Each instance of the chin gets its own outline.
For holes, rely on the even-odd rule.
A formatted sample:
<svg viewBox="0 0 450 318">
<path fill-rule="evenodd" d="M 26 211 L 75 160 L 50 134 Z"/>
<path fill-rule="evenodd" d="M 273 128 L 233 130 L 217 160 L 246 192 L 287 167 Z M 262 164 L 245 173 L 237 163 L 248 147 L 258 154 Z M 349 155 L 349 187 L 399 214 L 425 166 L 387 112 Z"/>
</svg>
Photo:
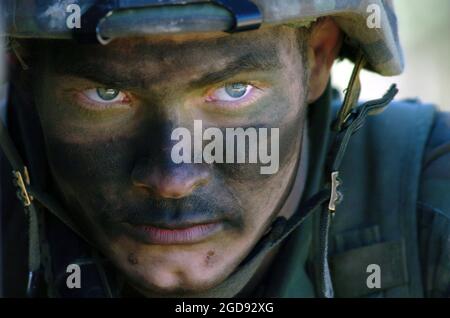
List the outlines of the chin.
<svg viewBox="0 0 450 318">
<path fill-rule="evenodd" d="M 158 277 L 153 276 L 147 277 L 138 275 L 138 277 L 130 277 L 129 280 L 130 285 L 132 286 L 142 294 L 147 297 L 196 297 L 197 294 L 204 292 L 218 285 L 222 280 L 209 277 L 204 277 L 199 281 L 192 281 L 194 280 L 180 282 L 180 273 L 159 273 Z"/>
<path fill-rule="evenodd" d="M 188 297 L 213 288 L 225 280 L 239 263 L 239 259 L 234 261 L 229 260 L 233 258 L 230 254 L 225 258 L 225 250 L 229 253 L 229 249 L 217 246 L 211 242 L 189 246 L 163 246 L 139 244 L 132 240 L 124 239 L 119 243 L 114 244 L 112 254 L 108 253 L 110 258 L 124 275 L 130 284 L 143 295 L 149 297 Z"/>
<path fill-rule="evenodd" d="M 223 268 L 211 269 L 207 269 L 204 267 L 198 267 L 187 260 L 185 268 L 181 268 L 175 264 L 167 264 L 163 262 L 158 266 L 154 267 L 154 262 L 151 264 L 143 264 L 138 267 L 125 264 L 121 269 L 128 279 L 128 282 L 136 289 L 145 296 L 150 297 L 180 297 L 195 296 L 195 294 L 209 290 L 222 282 L 226 278 L 227 274 Z"/>
</svg>

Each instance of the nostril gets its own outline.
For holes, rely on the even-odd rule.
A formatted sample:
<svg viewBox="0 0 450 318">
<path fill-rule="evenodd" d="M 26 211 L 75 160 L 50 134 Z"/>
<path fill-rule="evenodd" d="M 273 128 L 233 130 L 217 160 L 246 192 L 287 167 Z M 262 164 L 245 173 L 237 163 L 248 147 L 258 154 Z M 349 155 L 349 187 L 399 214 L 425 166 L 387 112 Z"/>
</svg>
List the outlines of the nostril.
<svg viewBox="0 0 450 318">
<path fill-rule="evenodd" d="M 156 186 L 156 194 L 163 198 L 172 199 L 179 199 L 186 196 L 190 195 L 193 191 L 194 186 L 192 182 L 188 181 L 184 181 L 168 179 L 166 179 Z"/>
<path fill-rule="evenodd" d="M 150 194 L 157 198 L 174 199 L 179 199 L 188 196 L 198 188 L 205 185 L 209 182 L 209 173 L 205 170 L 201 170 L 197 167 L 178 167 L 167 170 L 162 170 L 155 167 L 147 174 L 140 174 L 140 177 L 133 175 L 133 185 L 140 188 L 145 188 Z"/>
<path fill-rule="evenodd" d="M 208 179 L 202 178 L 200 176 L 190 177 L 185 177 L 167 176 L 154 186 L 154 193 L 163 198 L 172 199 L 179 199 L 190 195 L 196 189 L 208 183 Z"/>
</svg>

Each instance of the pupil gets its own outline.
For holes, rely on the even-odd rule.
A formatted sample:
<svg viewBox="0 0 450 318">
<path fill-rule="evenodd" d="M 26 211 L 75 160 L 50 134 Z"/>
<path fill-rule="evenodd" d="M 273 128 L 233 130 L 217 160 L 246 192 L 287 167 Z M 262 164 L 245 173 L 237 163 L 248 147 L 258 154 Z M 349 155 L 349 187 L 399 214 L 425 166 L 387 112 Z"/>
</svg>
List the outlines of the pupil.
<svg viewBox="0 0 450 318">
<path fill-rule="evenodd" d="M 105 88 L 97 88 L 97 93 L 100 98 L 107 101 L 113 100 L 115 98 L 119 95 L 119 91 L 115 89 Z"/>
<path fill-rule="evenodd" d="M 225 87 L 227 94 L 233 98 L 239 98 L 243 96 L 244 96 L 247 91 L 247 85 L 240 83 L 233 83 L 231 84 L 227 84 Z"/>
</svg>

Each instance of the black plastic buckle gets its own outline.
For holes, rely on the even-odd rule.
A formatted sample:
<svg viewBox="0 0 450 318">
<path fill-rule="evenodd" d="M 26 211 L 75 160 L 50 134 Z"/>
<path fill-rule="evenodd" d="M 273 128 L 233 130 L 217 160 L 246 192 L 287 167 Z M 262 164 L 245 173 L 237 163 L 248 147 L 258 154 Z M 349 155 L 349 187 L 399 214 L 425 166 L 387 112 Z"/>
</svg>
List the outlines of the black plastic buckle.
<svg viewBox="0 0 450 318">
<path fill-rule="evenodd" d="M 252 1 L 246 0 L 214 0 L 212 1 L 222 6 L 232 13 L 234 17 L 234 23 L 233 27 L 226 32 L 237 32 L 258 29 L 261 25 L 263 21 L 263 16 L 259 9 Z"/>
<path fill-rule="evenodd" d="M 229 30 L 223 30 L 231 33 L 249 30 L 258 29 L 262 23 L 263 19 L 262 13 L 256 5 L 251 0 L 108 0 L 99 2 L 89 8 L 81 17 L 81 28 L 77 28 L 73 29 L 74 38 L 80 43 L 94 43 L 107 44 L 110 40 L 102 37 L 99 31 L 99 26 L 102 21 L 113 14 L 116 10 L 137 9 L 177 5 L 186 5 L 202 3 L 212 3 L 220 6 L 231 12 L 234 18 L 234 22 L 232 26 Z"/>
</svg>

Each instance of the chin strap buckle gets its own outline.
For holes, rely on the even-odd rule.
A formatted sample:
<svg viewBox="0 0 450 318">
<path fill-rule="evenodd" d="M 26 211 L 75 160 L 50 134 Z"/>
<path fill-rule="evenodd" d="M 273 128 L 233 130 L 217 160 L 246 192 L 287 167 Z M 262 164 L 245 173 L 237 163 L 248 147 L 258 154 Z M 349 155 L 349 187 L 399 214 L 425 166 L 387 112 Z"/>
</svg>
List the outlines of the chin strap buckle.
<svg viewBox="0 0 450 318">
<path fill-rule="evenodd" d="M 33 197 L 29 194 L 26 186 L 30 184 L 30 181 L 28 171 L 26 167 L 24 167 L 23 172 L 23 176 L 20 171 L 13 170 L 13 183 L 18 189 L 16 193 L 19 200 L 23 203 L 24 207 L 28 207 L 32 204 Z"/>
<path fill-rule="evenodd" d="M 342 199 L 342 195 L 339 191 L 339 186 L 341 185 L 341 181 L 339 177 L 339 173 L 340 172 L 336 171 L 331 173 L 331 194 L 329 203 L 328 208 L 330 212 L 331 212 L 333 216 L 336 210 L 336 206 L 340 203 Z"/>
</svg>

